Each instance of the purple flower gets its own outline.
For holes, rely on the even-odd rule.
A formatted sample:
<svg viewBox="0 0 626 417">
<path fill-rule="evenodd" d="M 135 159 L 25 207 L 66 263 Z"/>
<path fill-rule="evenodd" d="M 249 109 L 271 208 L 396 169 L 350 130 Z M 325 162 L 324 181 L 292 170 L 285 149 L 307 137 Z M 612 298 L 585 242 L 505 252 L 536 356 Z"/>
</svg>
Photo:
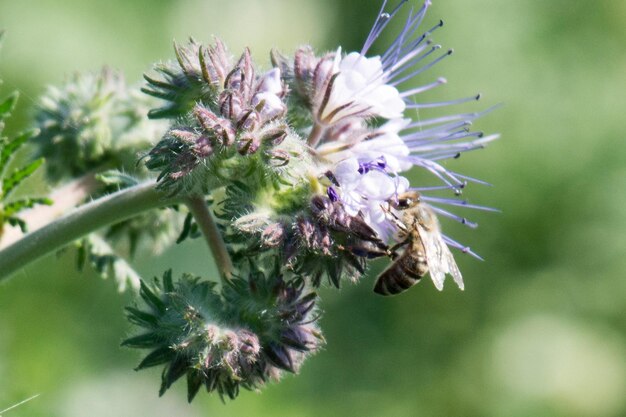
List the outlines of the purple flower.
<svg viewBox="0 0 626 417">
<path fill-rule="evenodd" d="M 392 19 L 408 1 L 403 1 L 390 11 L 386 11 L 386 0 L 361 51 L 342 55 L 341 49 L 320 59 L 312 72 L 326 81 L 316 84 L 321 87 L 311 93 L 311 109 L 316 118 L 307 143 L 313 147 L 318 158 L 321 172 L 331 172 L 337 183 L 333 193 L 344 205 L 347 213 L 354 216 L 359 215 L 386 241 L 394 237 L 398 239 L 398 211 L 389 204 L 409 189 L 422 193 L 437 190 L 452 190 L 455 198 L 447 198 L 423 196 L 420 203 L 431 207 L 434 213 L 451 218 L 472 227 L 477 225 L 436 205 L 449 205 L 488 210 L 492 209 L 471 204 L 458 198 L 468 182 L 483 183 L 479 180 L 453 171 L 443 165 L 440 161 L 457 158 L 464 152 L 482 148 L 491 141 L 497 139 L 497 135 L 484 136 L 482 132 L 472 132 L 470 128 L 474 120 L 491 110 L 479 113 L 459 113 L 414 121 L 406 117 L 411 113 L 421 109 L 450 106 L 480 99 L 480 95 L 444 102 L 422 102 L 416 98 L 419 94 L 445 84 L 446 80 L 440 77 L 419 86 L 403 89 L 405 83 L 416 80 L 442 60 L 451 55 L 453 50 L 438 52 L 442 47 L 431 40 L 431 34 L 444 24 L 440 22 L 424 32 L 419 29 L 431 2 L 427 0 L 418 11 L 410 10 L 406 22 L 392 43 L 382 55 L 369 57 L 368 52 Z M 402 174 L 414 167 L 422 168 L 443 184 L 435 187 L 412 186 Z M 443 240 L 446 244 L 477 256 L 470 249 L 443 235 Z M 371 123 L 374 116 L 383 123 Z"/>
</svg>

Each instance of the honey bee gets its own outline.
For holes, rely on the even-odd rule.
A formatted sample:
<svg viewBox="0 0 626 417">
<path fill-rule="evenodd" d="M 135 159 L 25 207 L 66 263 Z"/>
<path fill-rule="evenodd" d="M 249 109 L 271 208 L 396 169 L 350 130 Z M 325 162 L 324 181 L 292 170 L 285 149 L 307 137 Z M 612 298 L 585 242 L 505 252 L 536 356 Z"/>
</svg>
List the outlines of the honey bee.
<svg viewBox="0 0 626 417">
<path fill-rule="evenodd" d="M 393 263 L 383 271 L 377 279 L 374 289 L 376 293 L 387 296 L 401 293 L 417 283 L 424 276 L 429 273 L 437 289 L 442 290 L 445 275 L 449 273 L 460 288 L 464 288 L 461 273 L 452 255 L 441 234 L 439 223 L 435 214 L 430 206 L 420 200 L 420 194 L 415 191 L 409 191 L 398 196 L 397 200 L 389 202 L 390 207 L 400 211 L 402 215 L 400 219 L 389 209 L 385 209 L 397 223 L 399 230 L 400 243 L 391 248 Z M 405 245 L 404 251 L 399 255 L 395 251 Z"/>
</svg>

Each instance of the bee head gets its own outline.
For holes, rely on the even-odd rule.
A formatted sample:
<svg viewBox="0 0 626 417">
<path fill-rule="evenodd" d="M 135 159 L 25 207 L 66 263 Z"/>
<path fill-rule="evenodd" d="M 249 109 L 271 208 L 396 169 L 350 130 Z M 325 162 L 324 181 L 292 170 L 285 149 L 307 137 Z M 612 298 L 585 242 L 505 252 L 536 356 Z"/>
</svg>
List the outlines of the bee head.
<svg viewBox="0 0 626 417">
<path fill-rule="evenodd" d="M 415 206 L 420 203 L 420 196 L 419 192 L 415 191 L 409 191 L 398 195 L 396 199 L 389 201 L 392 207 L 398 210 L 403 210 L 411 208 Z"/>
</svg>

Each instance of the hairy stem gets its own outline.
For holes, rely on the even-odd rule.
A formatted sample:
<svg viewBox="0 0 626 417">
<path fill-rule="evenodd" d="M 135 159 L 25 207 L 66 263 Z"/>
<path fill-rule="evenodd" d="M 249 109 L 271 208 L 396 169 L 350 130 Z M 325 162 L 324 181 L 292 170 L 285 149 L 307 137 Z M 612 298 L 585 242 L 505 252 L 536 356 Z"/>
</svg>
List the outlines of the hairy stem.
<svg viewBox="0 0 626 417">
<path fill-rule="evenodd" d="M 51 206 L 43 205 L 38 206 L 20 213 L 20 218 L 25 221 L 30 232 L 40 228 L 60 217 L 83 202 L 93 193 L 104 185 L 96 180 L 95 173 L 88 173 L 82 177 L 72 181 L 53 191 L 48 197 L 54 202 Z M 12 227 L 5 225 L 5 230 L 0 239 L 0 250 L 15 242 L 24 236 L 19 227 Z"/>
<path fill-rule="evenodd" d="M 18 270 L 38 259 L 65 246 L 77 239 L 100 228 L 125 220 L 148 210 L 173 204 L 180 202 L 180 198 L 166 198 L 156 188 L 156 183 L 151 180 L 131 187 L 124 189 L 81 206 L 64 216 L 29 234 L 0 251 L 0 281 L 6 279 Z"/>
<path fill-rule="evenodd" d="M 232 278 L 233 266 L 224 241 L 220 231 L 205 201 L 204 197 L 200 196 L 196 196 L 187 198 L 186 204 L 194 217 L 206 240 L 215 260 L 222 279 L 228 281 Z"/>
</svg>

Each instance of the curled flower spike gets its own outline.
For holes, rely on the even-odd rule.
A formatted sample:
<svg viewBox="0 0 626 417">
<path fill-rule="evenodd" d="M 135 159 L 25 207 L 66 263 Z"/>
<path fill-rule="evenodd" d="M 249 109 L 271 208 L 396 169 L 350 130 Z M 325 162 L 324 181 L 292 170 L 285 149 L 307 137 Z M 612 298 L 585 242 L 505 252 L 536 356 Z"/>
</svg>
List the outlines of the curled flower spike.
<svg viewBox="0 0 626 417">
<path fill-rule="evenodd" d="M 133 307 L 127 308 L 129 320 L 143 329 L 143 333 L 125 340 L 122 346 L 151 350 L 138 366 L 137 370 L 160 365 L 165 365 L 162 376 L 161 395 L 177 380 L 186 375 L 189 402 L 203 386 L 209 392 L 216 392 L 222 397 L 235 398 L 241 389 L 258 389 L 271 379 L 278 380 L 284 372 L 296 373 L 308 355 L 319 349 L 324 340 L 315 323 L 316 317 L 315 309 L 316 293 L 306 291 L 302 281 L 293 280 L 287 283 L 279 276 L 268 278 L 258 272 L 247 279 L 235 279 L 218 293 L 214 284 L 186 274 L 175 284 L 169 271 L 151 288 L 142 282 L 141 296 L 145 303 L 144 310 Z"/>
<path fill-rule="evenodd" d="M 419 29 L 431 2 L 426 1 L 418 11 L 410 10 L 406 22 L 387 50 L 380 56 L 367 56 L 368 52 L 392 19 L 401 12 L 406 0 L 386 12 L 386 0 L 360 52 L 343 53 L 341 48 L 318 57 L 310 47 L 299 48 L 292 61 L 274 51 L 272 58 L 274 69 L 258 75 L 246 49 L 236 64 L 224 59 L 211 61 L 202 58 L 202 51 L 224 51 L 222 43 L 206 49 L 193 43 L 183 51 L 197 50 L 200 58 L 192 63 L 193 54 L 185 52 L 183 60 L 179 59 L 180 73 L 209 80 L 205 74 L 227 74 L 219 78 L 212 77 L 206 91 L 211 91 L 210 100 L 196 94 L 198 101 L 190 112 L 182 115 L 186 123 L 174 127 L 150 153 L 146 162 L 149 168 L 160 170 L 161 186 L 174 192 L 203 193 L 225 187 L 215 203 L 236 260 L 255 254 L 277 252 L 290 270 L 309 277 L 316 286 L 324 275 L 336 286 L 344 276 L 353 282 L 363 274 L 367 259 L 383 256 L 398 257 L 392 248 L 406 247 L 402 212 L 392 203 L 409 191 L 429 192 L 428 188 L 411 185 L 402 173 L 418 166 L 444 183 L 441 187 L 459 195 L 468 182 L 481 182 L 443 167 L 441 161 L 484 146 L 497 137 L 469 131 L 472 122 L 485 113 L 458 114 L 414 121 L 404 115 L 407 110 L 454 105 L 470 99 L 425 104 L 415 99 L 420 94 L 445 83 L 443 78 L 405 90 L 404 85 L 419 78 L 449 54 L 436 55 L 440 45 L 434 45 L 430 35 L 441 26 L 441 22 L 424 32 Z M 438 206 L 442 204 L 477 207 L 452 198 L 423 195 L 419 203 L 432 207 L 433 213 L 451 218 L 470 226 L 475 224 Z M 332 214 L 351 219 L 349 227 L 339 227 Z M 373 233 L 365 238 L 356 228 L 366 224 Z M 324 215 L 319 207 L 321 197 L 329 201 Z M 461 246 L 444 235 L 442 241 L 454 247 Z"/>
<path fill-rule="evenodd" d="M 190 194 L 206 191 L 225 182 L 220 179 L 233 173 L 232 168 L 241 173 L 250 171 L 246 161 L 238 160 L 235 152 L 244 156 L 260 153 L 256 158 L 272 172 L 272 167 L 279 169 L 289 161 L 293 144 L 281 149 L 279 145 L 291 134 L 288 124 L 284 118 L 288 107 L 283 100 L 287 92 L 279 69 L 275 68 L 258 76 L 251 59 L 250 53 L 247 49 L 235 64 L 224 58 L 224 45 L 217 40 L 215 46 L 204 48 L 193 42 L 186 48 L 177 47 L 178 54 L 185 50 L 183 61 L 179 59 L 180 75 L 174 78 L 186 79 L 187 74 L 197 74 L 189 77 L 195 80 L 202 75 L 198 82 L 205 81 L 206 87 L 198 87 L 200 91 L 208 91 L 206 97 L 199 93 L 189 112 L 180 115 L 186 118 L 180 126 L 174 126 L 147 156 L 147 167 L 161 171 L 161 186 L 175 192 L 181 189 Z M 165 89 L 166 81 L 174 83 L 167 75 L 165 81 L 149 80 L 152 85 Z M 174 102 L 168 109 L 181 108 L 177 105 L 178 95 L 168 96 Z M 191 62 L 191 50 L 197 50 L 200 57 Z M 196 87 L 181 91 L 177 94 L 192 94 Z M 222 57 L 221 59 L 206 59 L 206 54 Z M 213 184 L 197 184 L 204 180 Z M 210 76 L 210 74 L 226 74 L 222 76 Z M 299 155 L 303 150 L 293 150 Z M 171 89 L 179 88 L 172 84 Z M 241 172 L 236 166 L 241 165 Z"/>
<path fill-rule="evenodd" d="M 163 135 L 167 127 L 164 123 L 146 120 L 144 115 L 155 102 L 135 89 L 127 87 L 122 75 L 105 67 L 100 73 L 75 75 L 61 87 L 49 87 L 46 92 L 39 101 L 35 117 L 39 133 L 34 139 L 36 146 L 36 156 L 46 158 L 45 168 L 48 178 L 54 182 L 76 177 L 100 168 L 110 169 L 114 167 L 127 172 L 136 171 L 136 161 L 138 153 L 148 150 L 155 140 Z"/>
</svg>

